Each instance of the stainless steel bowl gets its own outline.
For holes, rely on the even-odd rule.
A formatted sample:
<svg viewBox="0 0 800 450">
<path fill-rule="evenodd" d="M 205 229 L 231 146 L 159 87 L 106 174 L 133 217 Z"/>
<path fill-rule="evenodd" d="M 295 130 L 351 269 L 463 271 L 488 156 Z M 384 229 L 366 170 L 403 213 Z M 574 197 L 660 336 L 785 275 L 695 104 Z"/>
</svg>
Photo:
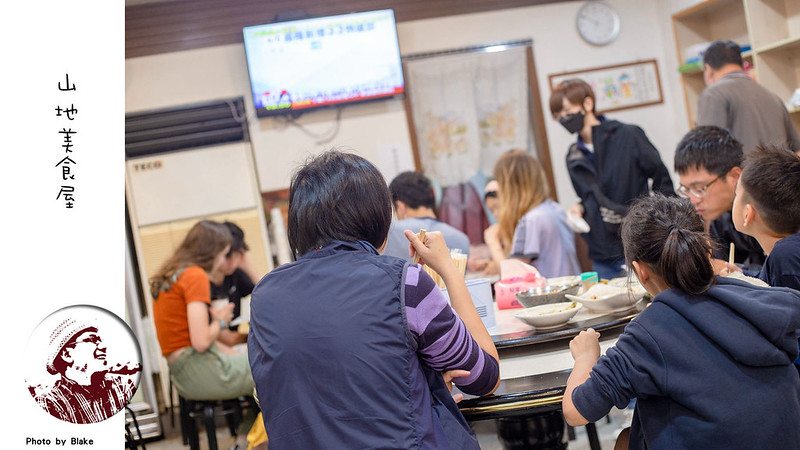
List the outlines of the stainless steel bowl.
<svg viewBox="0 0 800 450">
<path fill-rule="evenodd" d="M 516 293 L 516 299 L 526 308 L 542 305 L 570 301 L 565 296 L 566 294 L 575 295 L 581 287 L 580 283 L 565 285 L 550 285 L 537 288 L 533 288 Z"/>
</svg>

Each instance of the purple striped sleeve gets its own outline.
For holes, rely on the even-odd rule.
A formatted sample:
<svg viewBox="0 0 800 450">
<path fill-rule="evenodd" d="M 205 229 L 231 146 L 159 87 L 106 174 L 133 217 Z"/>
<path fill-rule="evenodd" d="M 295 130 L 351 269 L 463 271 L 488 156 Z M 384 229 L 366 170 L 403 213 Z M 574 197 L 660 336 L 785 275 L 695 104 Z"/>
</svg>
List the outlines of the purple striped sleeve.
<svg viewBox="0 0 800 450">
<path fill-rule="evenodd" d="M 420 359 L 434 369 L 441 372 L 458 369 L 471 371 L 469 376 L 455 378 L 454 382 L 463 392 L 474 395 L 482 395 L 490 392 L 496 383 L 499 376 L 499 368 L 496 360 L 482 350 L 469 333 L 462 321 L 448 303 L 444 295 L 429 275 L 423 271 L 419 265 L 410 265 L 407 269 L 405 291 L 406 313 L 410 331 L 417 340 Z"/>
</svg>

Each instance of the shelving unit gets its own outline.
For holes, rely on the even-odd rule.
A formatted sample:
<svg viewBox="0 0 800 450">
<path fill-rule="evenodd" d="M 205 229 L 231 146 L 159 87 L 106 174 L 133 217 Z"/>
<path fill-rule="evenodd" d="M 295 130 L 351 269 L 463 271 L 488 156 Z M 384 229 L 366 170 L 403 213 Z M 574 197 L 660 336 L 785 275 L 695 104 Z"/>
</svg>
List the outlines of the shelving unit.
<svg viewBox="0 0 800 450">
<path fill-rule="evenodd" d="M 673 15 L 672 20 L 679 65 L 684 65 L 687 59 L 687 52 L 692 46 L 719 40 L 731 40 L 743 47 L 750 46 L 751 50 L 743 53 L 743 58 L 752 65 L 751 75 L 761 84 L 787 102 L 796 89 L 800 88 L 800 0 L 707 0 Z M 683 71 L 681 76 L 690 128 L 696 124 L 698 97 L 705 87 L 701 62 L 696 68 Z M 795 125 L 800 131 L 800 108 L 790 108 Z"/>
</svg>

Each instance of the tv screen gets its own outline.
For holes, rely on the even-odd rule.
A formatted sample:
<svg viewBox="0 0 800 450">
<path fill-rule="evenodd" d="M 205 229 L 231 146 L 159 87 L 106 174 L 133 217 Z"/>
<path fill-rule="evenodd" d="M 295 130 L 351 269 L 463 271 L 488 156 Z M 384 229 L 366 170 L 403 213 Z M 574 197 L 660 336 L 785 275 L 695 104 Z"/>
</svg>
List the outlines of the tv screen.
<svg viewBox="0 0 800 450">
<path fill-rule="evenodd" d="M 243 28 L 244 43 L 254 104 L 259 117 L 291 113 L 323 107 L 401 96 L 405 89 L 393 10 L 383 10 L 275 23 Z"/>
</svg>

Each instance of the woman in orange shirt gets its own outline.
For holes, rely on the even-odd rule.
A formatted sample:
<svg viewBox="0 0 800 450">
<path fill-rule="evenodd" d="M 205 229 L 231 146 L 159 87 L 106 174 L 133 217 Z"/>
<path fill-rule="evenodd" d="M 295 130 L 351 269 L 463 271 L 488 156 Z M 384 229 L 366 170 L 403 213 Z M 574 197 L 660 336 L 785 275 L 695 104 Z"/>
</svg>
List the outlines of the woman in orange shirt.
<svg viewBox="0 0 800 450">
<path fill-rule="evenodd" d="M 181 396 L 191 400 L 211 400 L 226 399 L 252 395 L 254 386 L 246 353 L 237 353 L 217 341 L 221 329 L 225 329 L 232 318 L 233 303 L 219 308 L 211 308 L 210 289 L 208 274 L 221 266 L 230 247 L 232 238 L 227 226 L 213 221 L 203 220 L 194 225 L 175 252 L 151 279 L 151 292 L 154 298 L 153 309 L 156 332 L 163 354 L 167 360 L 172 381 Z"/>
</svg>

